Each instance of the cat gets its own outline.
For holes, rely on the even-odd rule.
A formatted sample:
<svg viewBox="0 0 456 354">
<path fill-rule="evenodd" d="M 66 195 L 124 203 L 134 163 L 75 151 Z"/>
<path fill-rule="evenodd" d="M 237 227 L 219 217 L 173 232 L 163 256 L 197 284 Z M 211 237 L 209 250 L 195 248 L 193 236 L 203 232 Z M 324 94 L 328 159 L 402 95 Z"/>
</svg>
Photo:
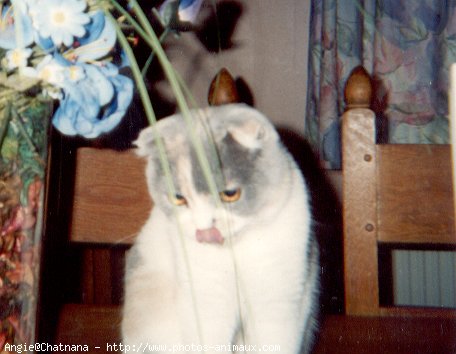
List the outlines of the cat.
<svg viewBox="0 0 456 354">
<path fill-rule="evenodd" d="M 310 194 L 294 160 L 282 144 L 275 128 L 263 114 L 251 107 L 241 104 L 230 104 L 190 111 L 195 122 L 191 126 L 206 153 L 208 165 L 215 175 L 214 184 L 220 197 L 218 203 L 211 193 L 193 146 L 191 136 L 182 116 L 177 114 L 159 121 L 155 126 L 144 129 L 135 142 L 138 155 L 147 158 L 146 179 L 154 204 L 150 217 L 140 232 L 127 257 L 122 325 L 122 343 L 129 348 L 149 345 L 150 352 L 182 352 L 195 351 L 213 353 L 222 351 L 231 352 L 279 348 L 281 353 L 292 354 L 310 351 L 317 326 L 319 283 L 319 250 L 311 228 Z M 170 197 L 165 178 L 166 170 L 161 163 L 156 142 L 156 135 L 160 135 L 169 160 L 169 171 L 175 187 L 175 194 Z"/>
</svg>

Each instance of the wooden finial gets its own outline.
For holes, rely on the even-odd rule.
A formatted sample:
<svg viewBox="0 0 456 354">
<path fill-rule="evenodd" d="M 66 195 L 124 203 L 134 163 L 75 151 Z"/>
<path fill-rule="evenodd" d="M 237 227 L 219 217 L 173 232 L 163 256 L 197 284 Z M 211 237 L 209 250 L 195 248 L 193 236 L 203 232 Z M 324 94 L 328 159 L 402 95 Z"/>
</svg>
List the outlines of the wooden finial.
<svg viewBox="0 0 456 354">
<path fill-rule="evenodd" d="M 370 108 L 372 97 L 372 82 L 370 77 L 366 70 L 361 66 L 357 66 L 359 67 L 354 68 L 350 74 L 344 89 L 344 98 L 346 105 L 346 110 L 356 108 Z"/>
<path fill-rule="evenodd" d="M 209 88 L 208 99 L 209 105 L 220 105 L 239 102 L 239 97 L 234 79 L 226 68 L 222 68 L 217 74 L 212 81 Z"/>
</svg>

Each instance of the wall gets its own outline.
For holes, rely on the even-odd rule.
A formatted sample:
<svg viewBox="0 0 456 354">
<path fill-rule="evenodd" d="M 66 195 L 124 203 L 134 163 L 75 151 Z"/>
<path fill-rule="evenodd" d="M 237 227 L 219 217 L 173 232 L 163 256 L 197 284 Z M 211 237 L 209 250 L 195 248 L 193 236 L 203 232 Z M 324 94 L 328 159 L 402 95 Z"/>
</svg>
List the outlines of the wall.
<svg viewBox="0 0 456 354">
<path fill-rule="evenodd" d="M 255 106 L 271 118 L 276 125 L 288 127 L 301 134 L 303 133 L 306 98 L 308 46 L 308 33 L 310 0 L 246 0 L 242 1 L 216 1 L 219 5 L 224 3 L 239 8 L 240 13 L 232 38 L 233 47 L 218 54 L 210 54 L 193 33 L 184 33 L 180 38 L 167 41 L 167 52 L 172 61 L 189 85 L 199 105 L 207 105 L 206 97 L 209 83 L 220 68 L 226 66 L 234 77 L 242 77 L 253 92 Z M 212 10 L 211 0 L 201 14 L 202 19 Z M 225 13 L 219 16 L 229 16 Z M 221 22 L 225 19 L 220 17 Z"/>
</svg>

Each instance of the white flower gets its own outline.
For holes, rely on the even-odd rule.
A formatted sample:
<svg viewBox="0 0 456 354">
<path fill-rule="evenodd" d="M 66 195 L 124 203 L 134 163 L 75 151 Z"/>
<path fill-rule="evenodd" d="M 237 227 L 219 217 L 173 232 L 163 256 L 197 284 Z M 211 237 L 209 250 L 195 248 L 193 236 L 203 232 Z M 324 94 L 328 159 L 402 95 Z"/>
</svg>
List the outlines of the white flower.
<svg viewBox="0 0 456 354">
<path fill-rule="evenodd" d="M 48 55 L 37 65 L 36 70 L 36 77 L 43 81 L 55 86 L 62 87 L 65 80 L 65 67 L 61 66 L 51 55 Z"/>
<path fill-rule="evenodd" d="M 61 100 L 63 97 L 62 88 L 64 85 L 66 78 L 66 72 L 68 71 L 68 67 L 65 67 L 59 64 L 51 55 L 47 55 L 36 67 L 26 67 L 22 68 L 21 74 L 24 76 L 39 80 L 51 85 L 42 90 L 48 95 L 54 99 Z"/>
<path fill-rule="evenodd" d="M 7 66 L 8 70 L 13 70 L 13 69 L 26 67 L 28 58 L 29 58 L 32 53 L 32 49 L 28 48 L 17 48 L 15 49 L 9 50 L 6 54 Z"/>
<path fill-rule="evenodd" d="M 86 32 L 84 25 L 90 22 L 90 16 L 84 12 L 87 6 L 85 0 L 45 0 L 37 2 L 30 10 L 33 17 L 33 24 L 39 33 L 44 38 L 51 38 L 52 42 L 58 47 L 63 44 L 69 48 L 74 42 L 74 37 L 82 37 Z"/>
</svg>

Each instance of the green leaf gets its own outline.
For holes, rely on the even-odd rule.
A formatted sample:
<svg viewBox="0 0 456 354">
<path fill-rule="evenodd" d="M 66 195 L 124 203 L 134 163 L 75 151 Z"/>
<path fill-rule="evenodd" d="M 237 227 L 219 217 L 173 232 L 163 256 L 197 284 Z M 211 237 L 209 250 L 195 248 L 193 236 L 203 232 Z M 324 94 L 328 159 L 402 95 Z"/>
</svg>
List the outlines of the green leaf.
<svg viewBox="0 0 456 354">
<path fill-rule="evenodd" d="M 0 85 L 16 90 L 18 92 L 24 92 L 30 90 L 40 82 L 38 79 L 25 76 L 18 74 L 20 73 L 15 73 L 7 76 L 4 72 L 0 76 Z"/>
<path fill-rule="evenodd" d="M 8 136 L 4 138 L 3 143 L 1 147 L 0 153 L 3 159 L 10 160 L 15 160 L 18 154 L 18 149 L 19 145 L 18 140 L 13 137 Z"/>
</svg>

